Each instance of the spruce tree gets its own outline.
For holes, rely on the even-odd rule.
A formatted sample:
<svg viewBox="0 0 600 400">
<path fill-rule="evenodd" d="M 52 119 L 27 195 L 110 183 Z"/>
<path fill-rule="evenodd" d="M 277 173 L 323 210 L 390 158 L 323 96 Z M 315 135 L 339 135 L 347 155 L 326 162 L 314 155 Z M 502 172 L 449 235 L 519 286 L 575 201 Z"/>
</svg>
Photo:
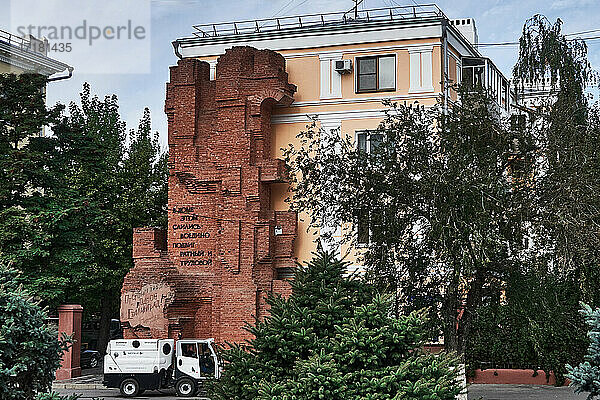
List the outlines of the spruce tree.
<svg viewBox="0 0 600 400">
<path fill-rule="evenodd" d="M 590 328 L 588 336 L 590 342 L 587 353 L 585 357 L 585 361 L 574 367 L 567 364 L 568 376 L 572 381 L 571 385 L 575 388 L 575 393 L 581 393 L 586 392 L 590 394 L 586 397 L 590 400 L 600 396 L 600 308 L 593 309 L 588 305 L 582 303 L 583 308 L 581 311 L 585 318 L 586 322 Z"/>
<path fill-rule="evenodd" d="M 59 366 L 62 354 L 66 348 L 67 342 L 57 340 L 57 330 L 46 323 L 47 314 L 18 283 L 16 271 L 0 263 L 0 400 L 31 400 L 35 398 L 37 393 L 49 390 L 54 379 L 54 373 Z"/>
<path fill-rule="evenodd" d="M 312 399 L 428 399 L 452 399 L 461 390 L 456 382 L 455 359 L 447 355 L 425 355 L 420 349 L 425 337 L 424 328 L 425 319 L 423 311 L 395 319 L 391 313 L 392 308 L 388 297 L 374 294 L 372 288 L 362 281 L 346 276 L 347 264 L 336 260 L 331 254 L 319 253 L 307 264 L 298 267 L 289 298 L 270 296 L 268 302 L 271 307 L 269 317 L 247 328 L 255 337 L 244 346 L 237 345 L 224 352 L 225 370 L 221 380 L 215 383 L 214 391 L 217 399 L 305 400 Z"/>
</svg>

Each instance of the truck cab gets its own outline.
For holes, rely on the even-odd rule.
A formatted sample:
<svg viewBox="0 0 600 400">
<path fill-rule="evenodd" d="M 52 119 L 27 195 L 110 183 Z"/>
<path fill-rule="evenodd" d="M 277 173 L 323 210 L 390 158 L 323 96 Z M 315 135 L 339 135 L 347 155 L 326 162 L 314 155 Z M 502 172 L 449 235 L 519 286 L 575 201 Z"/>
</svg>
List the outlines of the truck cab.
<svg viewBox="0 0 600 400">
<path fill-rule="evenodd" d="M 220 379 L 221 368 L 219 358 L 215 350 L 213 339 L 198 340 L 196 339 L 183 339 L 176 342 L 176 350 L 175 387 L 179 396 L 190 396 L 194 394 L 198 388 L 202 386 L 203 382 L 209 379 Z"/>
<path fill-rule="evenodd" d="M 172 339 L 122 339 L 109 341 L 104 363 L 104 386 L 111 388 L 119 388 L 124 397 L 133 397 L 141 394 L 146 390 L 155 390 L 175 387 L 178 396 L 193 396 L 204 384 L 208 379 L 219 379 L 222 367 L 214 343 L 214 339 L 183 339 L 176 342 Z"/>
</svg>

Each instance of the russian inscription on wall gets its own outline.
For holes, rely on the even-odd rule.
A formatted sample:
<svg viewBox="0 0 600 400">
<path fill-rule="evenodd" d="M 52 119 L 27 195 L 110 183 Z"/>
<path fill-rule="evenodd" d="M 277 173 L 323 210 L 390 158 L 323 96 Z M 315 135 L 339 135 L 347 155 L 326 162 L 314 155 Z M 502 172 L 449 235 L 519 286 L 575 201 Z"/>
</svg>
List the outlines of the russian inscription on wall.
<svg viewBox="0 0 600 400">
<path fill-rule="evenodd" d="M 170 301 L 174 295 L 169 285 L 165 283 L 153 283 L 142 286 L 140 290 L 130 290 L 123 293 L 122 296 L 121 321 L 129 321 L 131 326 L 136 326 L 140 325 L 145 326 L 154 320 L 154 314 L 158 311 L 162 311 L 166 303 Z"/>
<path fill-rule="evenodd" d="M 198 212 L 198 208 L 194 206 L 176 206 L 171 209 L 173 217 L 172 231 L 173 235 L 171 246 L 173 251 L 178 259 L 179 266 L 184 267 L 212 266 L 214 262 L 213 256 L 214 252 L 211 242 L 215 235 L 211 231 L 210 219 L 205 216 L 201 216 Z"/>
</svg>

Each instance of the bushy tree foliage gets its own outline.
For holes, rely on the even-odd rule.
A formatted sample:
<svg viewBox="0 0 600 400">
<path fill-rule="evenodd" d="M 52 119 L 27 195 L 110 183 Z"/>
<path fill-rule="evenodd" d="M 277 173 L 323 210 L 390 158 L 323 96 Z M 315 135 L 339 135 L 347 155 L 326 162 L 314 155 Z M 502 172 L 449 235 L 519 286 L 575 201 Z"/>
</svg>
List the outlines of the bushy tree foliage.
<svg viewBox="0 0 600 400">
<path fill-rule="evenodd" d="M 514 271 L 508 276 L 501 299 L 499 293 L 479 308 L 474 319 L 472 333 L 467 344 L 466 361 L 471 368 L 515 368 L 545 371 L 547 380 L 550 378 L 550 371 L 554 373 L 558 384 L 564 383 L 566 370 L 565 365 L 581 359 L 587 344 L 582 317 L 577 311 L 578 305 L 579 282 L 550 274 L 533 271 Z"/>
<path fill-rule="evenodd" d="M 408 312 L 427 306 L 431 307 L 438 328 L 443 330 L 446 345 L 449 349 L 464 351 L 463 339 L 470 328 L 471 312 L 481 301 L 486 287 L 498 279 L 512 264 L 511 256 L 521 244 L 521 232 L 513 222 L 521 217 L 521 182 L 507 178 L 513 163 L 530 145 L 522 132 L 510 130 L 500 117 L 498 109 L 484 92 L 471 88 L 461 88 L 461 100 L 447 115 L 439 107 L 425 108 L 418 105 L 391 104 L 386 118 L 377 130 L 369 133 L 370 137 L 384 137 L 378 145 L 367 152 L 356 145 L 353 137 L 341 132 L 327 133 L 314 125 L 298 135 L 300 147 L 289 146 L 285 153 L 293 176 L 293 194 L 290 200 L 293 209 L 310 211 L 312 227 L 368 224 L 369 233 L 368 244 L 362 261 L 367 266 L 367 276 L 381 288 L 395 295 L 399 311 Z M 359 237 L 355 229 L 345 229 L 343 241 L 356 246 Z M 455 326 L 465 300 L 466 306 L 457 331 Z"/>
<path fill-rule="evenodd" d="M 0 102 L 7 101 L 6 116 L 0 130 L 1 159 L 0 172 L 6 179 L 0 189 L 0 213 L 0 259 L 11 261 L 21 273 L 22 283 L 51 307 L 67 302 L 82 303 L 87 315 L 101 316 L 100 348 L 105 345 L 110 319 L 117 312 L 122 279 L 132 265 L 132 229 L 137 226 L 166 225 L 167 181 L 166 153 L 161 152 L 158 135 L 151 132 L 150 115 L 146 108 L 137 130 L 128 131 L 120 117 L 117 96 L 108 96 L 102 99 L 92 95 L 88 84 L 84 84 L 80 104 L 71 103 L 66 114 L 60 114 L 61 106 L 46 111 L 42 88 L 46 81 L 40 77 L 31 77 L 29 81 L 9 75 L 0 77 Z M 28 137 L 40 132 L 44 125 L 50 125 L 53 133 L 44 137 Z"/>
<path fill-rule="evenodd" d="M 149 110 L 145 110 L 138 129 L 127 134 L 125 123 L 121 120 L 116 96 L 108 96 L 103 99 L 91 95 L 90 87 L 86 84 L 81 95 L 81 105 L 71 103 L 68 115 L 61 118 L 54 128 L 54 136 L 47 140 L 51 157 L 47 168 L 56 180 L 47 194 L 51 210 L 44 221 L 54 234 L 51 244 L 52 267 L 27 274 L 35 276 L 36 292 L 58 291 L 58 299 L 81 302 L 90 311 L 98 313 L 101 319 L 100 349 L 106 345 L 110 318 L 118 311 L 120 290 L 124 276 L 132 266 L 132 228 L 139 226 L 153 225 L 162 226 L 166 221 L 166 155 L 161 152 L 157 133 L 152 135 Z M 69 279 L 53 287 L 53 277 L 63 277 Z M 70 287 L 77 287 L 78 291 L 66 296 Z"/>
<path fill-rule="evenodd" d="M 38 255 L 40 246 L 47 236 L 32 220 L 36 217 L 27 210 L 37 208 L 41 191 L 34 188 L 46 189 L 48 182 L 41 168 L 47 155 L 37 146 L 43 127 L 56 122 L 63 107 L 46 108 L 43 88 L 46 81 L 45 77 L 34 74 L 0 74 L 0 256 L 5 263 L 10 262 L 17 268 Z"/>
<path fill-rule="evenodd" d="M 519 60 L 514 70 L 515 79 L 524 87 L 546 88 L 551 95 L 537 100 L 537 105 L 527 116 L 536 148 L 535 157 L 531 159 L 534 173 L 529 179 L 533 188 L 530 207 L 531 229 L 535 247 L 541 258 L 535 261 L 546 265 L 546 270 L 555 272 L 563 276 L 572 276 L 581 282 L 582 295 L 586 301 L 598 302 L 597 288 L 600 238 L 596 233 L 600 217 L 600 166 L 598 152 L 600 133 L 598 126 L 600 115 L 597 105 L 590 105 L 586 93 L 586 86 L 595 82 L 597 74 L 593 71 L 587 58 L 587 47 L 584 41 L 579 39 L 568 39 L 561 31 L 562 21 L 551 24 L 544 16 L 537 15 L 526 22 L 521 40 Z"/>
<path fill-rule="evenodd" d="M 523 199 L 527 207 L 519 226 L 525 231 L 527 246 L 518 253 L 516 266 L 503 280 L 495 297 L 498 301 L 488 301 L 478 312 L 477 332 L 474 336 L 469 356 L 474 367 L 483 361 L 490 363 L 510 363 L 526 368 L 537 368 L 555 372 L 559 385 L 563 382 L 567 363 L 578 363 L 582 358 L 586 341 L 583 318 L 577 313 L 579 300 L 600 304 L 597 288 L 600 283 L 599 237 L 596 230 L 600 221 L 600 160 L 598 150 L 600 146 L 599 124 L 600 116 L 598 106 L 589 104 L 585 88 L 597 80 L 587 58 L 587 48 L 583 40 L 567 38 L 561 31 L 562 21 L 551 24 L 544 16 L 536 15 L 525 23 L 520 43 L 519 59 L 513 71 L 518 84 L 517 93 L 521 97 L 532 91 L 538 93 L 546 91 L 547 95 L 538 97 L 521 109 L 523 124 L 518 128 L 527 132 L 531 140 L 531 149 L 519 164 L 528 166 L 526 174 L 522 176 L 529 189 Z M 504 299 L 500 301 L 500 291 L 504 291 Z"/>
<path fill-rule="evenodd" d="M 44 392 L 50 389 L 56 369 L 59 367 L 62 354 L 68 344 L 66 340 L 59 341 L 56 329 L 46 323 L 47 314 L 32 297 L 18 282 L 16 271 L 8 267 L 4 264 L 0 264 L 0 400 L 31 400 L 35 398 L 38 392 Z"/>
<path fill-rule="evenodd" d="M 588 399 L 593 399 L 600 396 L 600 308 L 592 309 L 589 305 L 582 303 L 582 308 L 581 313 L 584 317 L 589 329 L 588 333 L 589 343 L 585 360 L 577 366 L 573 367 L 569 365 L 567 366 L 568 372 L 568 376 L 572 381 L 571 386 L 575 387 L 575 393 L 588 393 Z"/>
<path fill-rule="evenodd" d="M 299 267 L 292 285 L 292 295 L 287 299 L 277 296 L 269 297 L 270 316 L 248 328 L 255 337 L 245 346 L 236 345 L 224 352 L 225 372 L 215 388 L 216 399 L 288 399 L 452 399 L 461 390 L 456 380 L 456 364 L 454 358 L 444 354 L 436 356 L 422 353 L 420 347 L 425 339 L 424 326 L 425 314 L 417 312 L 397 318 L 392 316 L 389 298 L 372 294 L 372 288 L 357 280 L 343 276 L 348 265 L 334 259 L 331 254 L 321 253 L 304 267 Z"/>
<path fill-rule="evenodd" d="M 369 278 L 396 297 L 399 310 L 409 310 L 432 304 L 434 329 L 442 329 L 446 346 L 465 354 L 471 366 L 510 364 L 555 371 L 560 382 L 565 372 L 564 363 L 580 361 L 584 346 L 583 321 L 576 312 L 580 299 L 598 305 L 600 216 L 599 109 L 587 101 L 586 86 L 595 82 L 596 74 L 589 64 L 585 42 L 563 36 L 560 20 L 553 24 L 538 14 L 526 22 L 520 44 L 519 59 L 513 70 L 521 97 L 525 88 L 549 92 L 531 105 L 516 107 L 518 116 L 506 122 L 500 118 L 492 101 L 474 88 L 459 88 L 460 100 L 445 113 L 440 109 L 391 104 L 386 121 L 369 135 L 378 141 L 367 153 L 345 132 L 327 132 L 313 125 L 299 135 L 300 147 L 289 146 L 286 153 L 293 177 L 291 208 L 310 211 L 313 228 L 342 226 L 345 242 L 355 245 L 360 237 L 355 226 L 368 225 L 368 244 L 363 256 Z M 334 230 L 324 229 L 325 236 Z"/>
</svg>

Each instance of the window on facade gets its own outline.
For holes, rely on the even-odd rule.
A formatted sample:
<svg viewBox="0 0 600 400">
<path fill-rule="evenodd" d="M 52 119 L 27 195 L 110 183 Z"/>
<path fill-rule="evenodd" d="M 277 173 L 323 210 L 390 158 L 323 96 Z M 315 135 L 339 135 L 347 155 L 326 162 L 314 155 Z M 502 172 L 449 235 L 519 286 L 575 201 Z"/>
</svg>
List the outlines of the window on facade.
<svg viewBox="0 0 600 400">
<path fill-rule="evenodd" d="M 358 58 L 356 61 L 357 67 L 357 92 L 393 91 L 396 87 L 396 78 L 395 55 L 387 55 L 385 56 L 378 56 Z"/>
<path fill-rule="evenodd" d="M 508 112 L 509 108 L 509 102 L 508 97 L 509 99 L 509 94 L 508 83 L 504 80 L 502 80 L 501 97 L 501 104 Z"/>
<path fill-rule="evenodd" d="M 370 235 L 370 218 L 368 209 L 359 209 L 356 213 L 356 220 L 357 242 L 360 245 L 365 245 L 369 243 Z"/>
<path fill-rule="evenodd" d="M 462 81 L 463 83 L 472 87 L 482 86 L 484 84 L 485 70 L 485 61 L 482 59 L 472 58 L 474 59 L 467 58 L 463 59 L 462 74 Z"/>
<path fill-rule="evenodd" d="M 356 218 L 355 222 L 357 233 L 357 241 L 359 245 L 365 245 L 369 243 L 370 239 L 371 217 L 368 209 L 360 209 L 356 211 Z M 383 143 L 384 138 L 382 134 L 375 131 L 359 131 L 357 134 L 357 146 L 359 150 L 369 153 L 373 152 L 379 146 Z"/>
<path fill-rule="evenodd" d="M 365 152 L 369 153 L 375 150 L 383 141 L 383 135 L 378 133 L 374 133 L 370 131 L 362 131 L 357 133 L 357 139 L 358 149 Z"/>
</svg>

